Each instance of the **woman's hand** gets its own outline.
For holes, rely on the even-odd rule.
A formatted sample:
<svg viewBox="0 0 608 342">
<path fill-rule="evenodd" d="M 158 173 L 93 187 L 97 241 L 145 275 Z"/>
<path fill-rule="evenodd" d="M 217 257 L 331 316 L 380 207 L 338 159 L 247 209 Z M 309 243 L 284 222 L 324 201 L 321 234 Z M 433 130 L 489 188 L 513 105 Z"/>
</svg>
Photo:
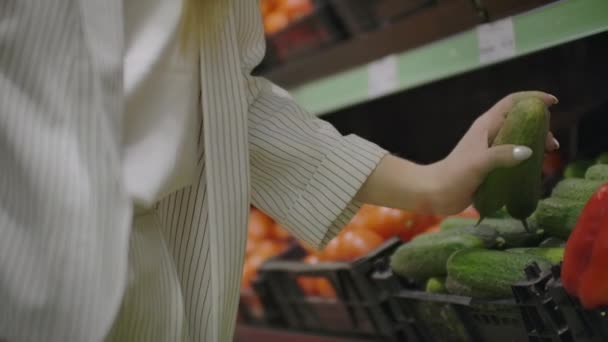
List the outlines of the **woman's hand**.
<svg viewBox="0 0 608 342">
<path fill-rule="evenodd" d="M 512 94 L 502 99 L 476 120 L 455 148 L 445 159 L 431 165 L 419 165 L 390 155 L 385 157 L 358 193 L 357 199 L 363 202 L 379 205 L 430 212 L 447 215 L 457 213 L 469 206 L 476 190 L 480 186 L 487 174 L 495 168 L 514 166 L 530 157 L 533 152 L 526 146 L 503 145 L 491 147 L 491 143 L 501 127 L 507 114 L 518 98 L 533 96 L 540 98 L 549 106 L 557 103 L 557 98 L 549 94 L 536 91 L 529 91 Z M 558 149 L 559 145 L 550 132 L 546 141 L 546 149 L 550 151 Z"/>
</svg>

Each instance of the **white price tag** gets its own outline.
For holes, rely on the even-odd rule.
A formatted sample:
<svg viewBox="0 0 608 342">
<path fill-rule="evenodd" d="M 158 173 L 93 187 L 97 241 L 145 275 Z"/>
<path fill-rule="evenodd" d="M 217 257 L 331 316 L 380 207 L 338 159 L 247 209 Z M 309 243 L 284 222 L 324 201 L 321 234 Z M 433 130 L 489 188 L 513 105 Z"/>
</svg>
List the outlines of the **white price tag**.
<svg viewBox="0 0 608 342">
<path fill-rule="evenodd" d="M 498 21 L 478 26 L 477 31 L 480 60 L 480 63 L 485 64 L 509 58 L 515 56 L 515 37 L 512 19 L 508 18 Z"/>
<path fill-rule="evenodd" d="M 394 55 L 390 55 L 373 62 L 368 65 L 368 95 L 373 98 L 381 96 L 396 90 L 399 82 L 398 77 L 398 66 L 397 59 Z"/>
</svg>

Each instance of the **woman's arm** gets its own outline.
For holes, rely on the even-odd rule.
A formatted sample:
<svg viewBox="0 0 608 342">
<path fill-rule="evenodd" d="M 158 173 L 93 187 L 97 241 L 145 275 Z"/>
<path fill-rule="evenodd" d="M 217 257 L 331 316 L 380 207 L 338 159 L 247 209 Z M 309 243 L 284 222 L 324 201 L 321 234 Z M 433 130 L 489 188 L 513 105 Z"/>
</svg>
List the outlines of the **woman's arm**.
<svg viewBox="0 0 608 342">
<path fill-rule="evenodd" d="M 505 115 L 513 104 L 515 99 L 527 96 L 538 96 L 549 106 L 558 102 L 554 96 L 541 92 L 521 92 L 507 96 L 477 119 L 453 151 L 445 159 L 431 165 L 420 165 L 390 155 L 384 158 L 362 187 L 356 197 L 358 201 L 385 206 L 418 210 L 443 214 L 452 214 L 461 211 L 471 203 L 473 194 L 488 173 L 494 168 L 513 166 L 531 156 L 532 151 L 526 147 L 507 145 L 488 147 L 502 125 Z M 550 133 L 546 141 L 546 149 L 552 151 L 560 146 Z"/>
<path fill-rule="evenodd" d="M 514 99 L 524 92 L 508 96 L 479 118 L 447 159 L 431 165 L 423 166 L 392 156 L 376 145 L 353 135 L 344 137 L 328 123 L 307 113 L 285 92 L 264 79 L 250 76 L 250 70 L 262 59 L 264 40 L 259 11 L 255 2 L 243 0 L 237 2 L 234 13 L 236 23 L 246 25 L 238 26 L 241 44 L 241 51 L 249 103 L 249 136 L 251 168 L 252 200 L 254 204 L 286 226 L 292 233 L 312 246 L 321 247 L 337 234 L 349 221 L 362 202 L 400 208 L 417 209 L 444 213 L 457 211 L 470 203 L 472 194 L 488 171 L 497 165 L 512 165 L 517 161 L 513 153 L 513 146 L 489 148 L 488 143 L 498 130 Z M 540 92 L 534 92 L 548 104 L 556 101 L 554 97 Z M 527 157 L 524 149 L 518 156 Z"/>
</svg>

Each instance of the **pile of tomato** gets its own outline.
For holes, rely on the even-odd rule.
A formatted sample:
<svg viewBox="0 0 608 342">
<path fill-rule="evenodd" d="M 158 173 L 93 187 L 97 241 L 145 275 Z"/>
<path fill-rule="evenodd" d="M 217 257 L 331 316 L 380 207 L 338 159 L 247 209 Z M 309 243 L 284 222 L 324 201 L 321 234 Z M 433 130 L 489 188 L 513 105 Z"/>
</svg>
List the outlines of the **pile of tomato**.
<svg viewBox="0 0 608 342">
<path fill-rule="evenodd" d="M 303 246 L 309 253 L 302 261 L 309 264 L 315 264 L 323 262 L 349 262 L 366 255 L 384 243 L 388 239 L 396 236 L 407 242 L 416 235 L 438 229 L 439 217 L 419 214 L 409 211 L 369 205 L 364 205 L 340 234 L 330 241 L 323 250 L 317 251 L 307 246 Z M 258 209 L 252 208 L 249 221 L 246 257 L 243 272 L 242 286 L 243 290 L 249 290 L 259 267 L 270 258 L 275 256 L 286 250 L 290 243 L 295 243 L 287 231 L 271 218 Z M 328 280 L 322 277 L 298 277 L 298 283 L 306 295 L 328 298 L 335 298 L 335 292 Z"/>
<path fill-rule="evenodd" d="M 250 216 L 248 226 L 246 253 L 243 271 L 242 284 L 242 288 L 250 288 L 252 281 L 256 274 L 259 267 L 270 258 L 276 256 L 286 250 L 291 239 L 289 233 L 271 218 L 256 208 L 250 209 Z"/>
<path fill-rule="evenodd" d="M 267 34 L 272 34 L 282 30 L 288 26 L 292 22 L 313 12 L 314 8 L 313 0 L 262 0 L 260 4 L 264 22 L 264 29 Z"/>
</svg>

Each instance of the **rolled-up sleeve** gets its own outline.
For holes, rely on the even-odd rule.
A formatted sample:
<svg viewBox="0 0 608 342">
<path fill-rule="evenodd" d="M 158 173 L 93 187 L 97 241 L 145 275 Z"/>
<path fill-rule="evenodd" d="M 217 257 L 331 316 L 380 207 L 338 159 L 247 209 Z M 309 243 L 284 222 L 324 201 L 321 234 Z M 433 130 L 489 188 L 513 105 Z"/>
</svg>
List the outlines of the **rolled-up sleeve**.
<svg viewBox="0 0 608 342">
<path fill-rule="evenodd" d="M 355 135 L 343 136 L 330 124 L 309 114 L 286 93 L 264 79 L 249 77 L 248 87 L 252 98 L 249 115 L 249 138 L 251 165 L 252 199 L 254 204 L 275 218 L 290 230 L 295 236 L 316 248 L 321 248 L 347 224 L 360 205 L 353 199 L 366 180 L 387 152 L 378 146 Z"/>
<path fill-rule="evenodd" d="M 295 102 L 287 92 L 263 78 L 250 76 L 251 71 L 263 58 L 265 50 L 265 41 L 261 17 L 257 1 L 239 0 L 234 3 L 234 19 L 236 23 L 239 48 L 243 65 L 243 73 L 248 93 L 249 114 L 248 118 L 252 200 L 253 204 L 277 220 L 299 239 L 316 248 L 323 248 L 349 221 L 361 205 L 353 198 L 387 152 L 378 146 L 355 135 L 342 136 L 331 124 L 310 114 Z"/>
</svg>

